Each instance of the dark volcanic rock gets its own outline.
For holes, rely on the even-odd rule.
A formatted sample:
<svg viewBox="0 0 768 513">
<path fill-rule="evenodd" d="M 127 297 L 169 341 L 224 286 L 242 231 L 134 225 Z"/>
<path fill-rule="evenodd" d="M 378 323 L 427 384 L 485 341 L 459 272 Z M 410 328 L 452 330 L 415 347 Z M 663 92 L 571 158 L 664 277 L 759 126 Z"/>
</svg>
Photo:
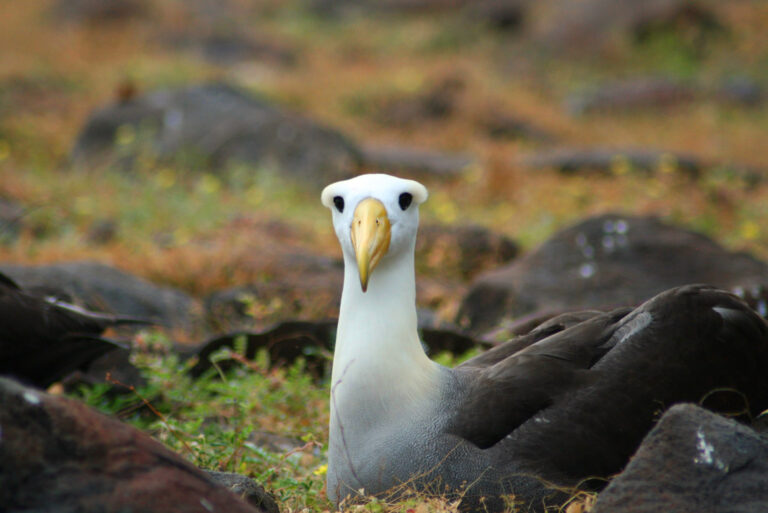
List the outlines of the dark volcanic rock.
<svg viewBox="0 0 768 513">
<path fill-rule="evenodd" d="M 761 513 L 768 510 L 768 438 L 759 435 L 752 429 L 693 405 L 676 405 L 666 412 L 655 428 L 649 433 L 623 473 L 616 477 L 598 497 L 593 513 L 655 513 L 660 511 L 681 512 L 720 512 Z"/>
<path fill-rule="evenodd" d="M 53 7 L 53 13 L 56 18 L 67 21 L 81 23 L 97 23 L 123 21 L 136 18 L 146 18 L 150 13 L 149 3 L 145 0 L 57 0 Z"/>
<path fill-rule="evenodd" d="M 109 162 L 119 159 L 126 165 L 139 154 L 149 152 L 160 158 L 187 157 L 216 170 L 230 163 L 242 162 L 266 169 L 273 169 L 284 176 L 320 185 L 351 176 L 360 164 L 359 151 L 353 142 L 340 133 L 295 114 L 288 113 L 268 101 L 226 84 L 215 83 L 153 92 L 107 106 L 93 113 L 83 127 L 72 151 L 73 161 L 89 163 Z M 117 137 L 126 128 L 134 130 L 126 137 Z"/>
<path fill-rule="evenodd" d="M 446 153 L 416 148 L 392 146 L 368 146 L 363 148 L 362 158 L 364 166 L 372 172 L 403 173 L 416 177 L 424 177 L 435 176 L 447 178 L 457 177 L 464 173 L 475 160 L 468 154 Z"/>
<path fill-rule="evenodd" d="M 424 91 L 399 97 L 395 97 L 383 100 L 376 110 L 376 119 L 385 124 L 399 127 L 418 124 L 431 121 L 440 121 L 450 117 L 458 109 L 462 95 L 466 89 L 465 80 L 456 74 L 451 74 L 438 79 L 428 86 Z"/>
<path fill-rule="evenodd" d="M 22 219 L 25 213 L 24 207 L 19 203 L 12 199 L 4 197 L 0 197 L 0 244 L 6 244 L 14 242 L 18 237 L 22 227 Z"/>
<path fill-rule="evenodd" d="M 464 300 L 459 314 L 462 325 L 477 330 L 487 330 L 506 317 L 518 317 L 529 314 L 638 304 L 658 293 L 675 286 L 691 283 L 706 283 L 727 289 L 737 286 L 765 283 L 768 278 L 768 265 L 746 254 L 729 252 L 705 236 L 665 224 L 654 218 L 607 214 L 589 219 L 557 233 L 536 250 L 506 266 L 477 277 Z"/>
<path fill-rule="evenodd" d="M 52 396 L 24 387 L 10 380 L 0 378 L 0 425 L 2 429 L 0 448 L 0 501 L 5 511 L 53 511 L 70 513 L 88 511 L 132 513 L 171 512 L 194 512 L 207 513 L 211 511 L 245 512 L 272 511 L 253 508 L 213 481 L 209 476 L 143 433 L 114 419 L 109 418 L 74 400 Z"/>
<path fill-rule="evenodd" d="M 529 121 L 495 110 L 488 110 L 478 122 L 487 134 L 490 137 L 498 139 L 520 139 L 542 143 L 550 143 L 557 140 L 557 136 L 543 129 L 539 128 Z"/>
<path fill-rule="evenodd" d="M 323 375 L 330 356 L 331 343 L 336 326 L 336 321 L 311 322 L 307 321 L 288 321 L 276 325 L 257 333 L 251 332 L 235 333 L 218 336 L 201 344 L 194 352 L 198 359 L 197 363 L 190 369 L 190 375 L 197 377 L 212 367 L 211 356 L 216 352 L 225 348 L 234 349 L 242 340 L 245 350 L 242 356 L 252 360 L 260 349 L 267 350 L 270 362 L 277 365 L 289 365 L 300 357 L 305 359 L 307 371 L 318 376 Z M 225 369 L 232 365 L 232 361 L 217 361 L 217 367 Z"/>
<path fill-rule="evenodd" d="M 205 298 L 205 306 L 209 324 L 219 331 L 250 329 L 286 319 L 311 319 L 337 317 L 343 279 L 343 263 L 339 260 L 320 256 L 301 254 L 283 254 L 279 257 L 283 267 L 291 272 L 276 273 L 261 281 L 238 286 L 214 292 Z"/>
<path fill-rule="evenodd" d="M 254 480 L 239 474 L 214 471 L 207 471 L 209 475 L 214 481 L 227 488 L 232 492 L 247 502 L 265 513 L 279 513 L 279 509 L 274 499 L 262 486 L 257 484 Z"/>
<path fill-rule="evenodd" d="M 766 96 L 764 89 L 760 84 L 746 77 L 733 77 L 721 84 L 718 89 L 714 92 L 715 98 L 721 101 L 743 106 L 754 106 L 764 101 Z"/>
<path fill-rule="evenodd" d="M 510 32 L 522 29 L 526 21 L 530 5 L 536 0 L 478 0 L 480 1 L 470 2 L 467 7 L 468 14 L 473 18 L 484 23 L 493 28 L 501 31 Z"/>
<path fill-rule="evenodd" d="M 220 65 L 234 64 L 241 62 L 264 62 L 281 66 L 288 66 L 294 64 L 296 60 L 296 53 L 286 46 L 266 39 L 258 39 L 249 34 L 237 30 L 231 31 L 216 30 L 210 31 L 193 31 L 182 33 L 167 37 L 163 42 L 172 48 L 193 51 L 212 63 Z"/>
<path fill-rule="evenodd" d="M 551 168 L 563 173 L 589 172 L 608 173 L 627 170 L 636 170 L 646 172 L 653 172 L 663 168 L 676 169 L 695 178 L 708 165 L 694 156 L 672 152 L 649 149 L 625 148 L 581 148 L 559 147 L 534 153 L 523 157 L 521 162 L 524 166 L 536 169 Z"/>
<path fill-rule="evenodd" d="M 138 388 L 146 385 L 146 381 L 137 367 L 130 362 L 130 350 L 126 348 L 118 348 L 90 362 L 82 369 L 71 374 L 61 381 L 67 390 L 74 390 L 81 385 L 89 386 L 104 383 L 115 385 L 112 390 L 116 393 L 130 392 L 130 387 Z"/>
<path fill-rule="evenodd" d="M 712 100 L 733 105 L 754 106 L 762 102 L 764 94 L 759 84 L 743 77 L 734 77 L 715 86 L 708 87 L 702 84 L 693 83 L 661 77 L 639 77 L 603 83 L 587 89 L 570 94 L 566 100 L 566 108 L 573 115 L 595 113 L 636 112 L 679 106 L 698 100 Z"/>
<path fill-rule="evenodd" d="M 702 45 L 709 36 L 721 33 L 724 29 L 710 3 L 694 0 L 629 0 L 618 2 L 611 0 L 550 0 L 539 3 L 535 12 L 530 16 L 536 20 L 532 31 L 534 38 L 541 45 L 556 52 L 587 55 L 593 52 L 609 50 L 620 39 L 641 42 L 650 38 L 656 33 L 673 32 L 685 33 L 687 38 L 695 39 L 694 44 Z"/>
<path fill-rule="evenodd" d="M 698 97 L 701 93 L 700 89 L 694 86 L 665 78 L 646 77 L 603 84 L 595 88 L 571 94 L 566 101 L 567 110 L 572 114 L 579 115 L 595 112 L 634 111 L 675 106 L 690 102 Z"/>
<path fill-rule="evenodd" d="M 173 327 L 188 328 L 192 326 L 194 318 L 200 308 L 196 301 L 180 291 L 167 287 L 162 287 L 109 266 L 93 262 L 71 262 L 40 266 L 29 266 L 5 264 L 0 265 L 0 271 L 7 274 L 24 288 L 42 293 L 75 300 L 93 309 L 144 318 Z"/>
<path fill-rule="evenodd" d="M 427 225 L 420 227 L 416 245 L 416 257 L 421 265 L 439 270 L 441 275 L 446 276 L 457 273 L 461 278 L 469 278 L 484 270 L 491 269 L 516 257 L 519 249 L 514 241 L 505 236 L 494 233 L 484 227 L 471 225 L 459 226 Z"/>
<path fill-rule="evenodd" d="M 323 376 L 330 367 L 330 361 L 337 323 L 336 319 L 324 321 L 288 321 L 277 324 L 259 332 L 246 332 L 234 333 L 218 336 L 203 343 L 195 349 L 179 348 L 187 356 L 196 356 L 198 360 L 189 372 L 191 376 L 198 377 L 212 367 L 211 356 L 218 351 L 227 348 L 234 349 L 240 344 L 244 344 L 244 358 L 253 359 L 259 350 L 266 350 L 272 365 L 290 365 L 299 358 L 304 359 L 307 371 L 316 376 Z M 421 327 L 421 338 L 427 354 L 447 351 L 456 354 L 463 354 L 483 343 L 455 330 Z M 229 368 L 234 362 L 230 360 L 217 360 L 216 365 L 223 370 Z"/>
</svg>

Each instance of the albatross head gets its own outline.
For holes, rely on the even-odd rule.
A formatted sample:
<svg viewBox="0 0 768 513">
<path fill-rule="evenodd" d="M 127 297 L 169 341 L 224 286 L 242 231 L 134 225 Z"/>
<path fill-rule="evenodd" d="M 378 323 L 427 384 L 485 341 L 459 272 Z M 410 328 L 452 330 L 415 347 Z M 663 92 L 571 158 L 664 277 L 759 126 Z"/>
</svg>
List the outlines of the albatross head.
<svg viewBox="0 0 768 513">
<path fill-rule="evenodd" d="M 428 195 L 426 188 L 416 181 L 403 179 L 383 174 L 367 174 L 328 185 L 321 194 L 321 202 L 332 211 L 334 227 L 346 261 L 356 262 L 363 293 L 367 290 L 370 275 L 382 260 L 393 259 L 406 252 L 412 253 L 418 225 L 418 205 L 425 201 Z"/>
</svg>

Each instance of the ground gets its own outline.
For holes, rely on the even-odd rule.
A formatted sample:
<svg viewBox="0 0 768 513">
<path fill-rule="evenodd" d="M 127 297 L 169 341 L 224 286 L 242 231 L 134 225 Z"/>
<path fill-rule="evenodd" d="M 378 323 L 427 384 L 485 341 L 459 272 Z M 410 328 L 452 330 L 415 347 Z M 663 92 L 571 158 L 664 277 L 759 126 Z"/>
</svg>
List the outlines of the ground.
<svg viewBox="0 0 768 513">
<path fill-rule="evenodd" d="M 612 46 L 585 53 L 544 50 L 519 34 L 498 31 L 458 8 L 324 15 L 300 1 L 227 2 L 213 8 L 205 2 L 137 1 L 139 10 L 123 19 L 81 18 L 58 15 L 53 1 L 29 0 L 5 9 L 0 23 L 0 195 L 24 205 L 23 227 L 17 240 L 0 246 L 0 261 L 31 264 L 86 259 L 106 262 L 161 284 L 172 285 L 199 297 L 216 290 L 264 278 L 260 264 L 241 265 L 257 246 L 247 237 L 253 224 L 281 221 L 292 227 L 276 240 L 310 253 L 338 257 L 339 251 L 317 189 L 251 168 L 218 172 L 147 158 L 129 172 L 106 168 L 83 169 L 67 161 L 74 140 L 88 113 L 117 97 L 207 80 L 228 80 L 354 137 L 361 144 L 400 145 L 473 155 L 475 163 L 458 178 L 424 177 L 432 194 L 421 214 L 426 222 L 477 223 L 518 240 L 527 250 L 560 228 L 591 214 L 613 211 L 653 215 L 705 233 L 727 246 L 768 258 L 768 153 L 764 151 L 768 122 L 766 103 L 738 104 L 708 93 L 733 78 L 745 78 L 765 89 L 768 85 L 768 6 L 758 2 L 731 2 L 716 9 L 718 19 L 728 30 L 701 38 L 684 27 L 660 29 L 641 41 L 619 35 Z M 327 438 L 327 383 L 314 381 L 296 368 L 268 370 L 268 362 L 244 364 L 220 381 L 214 374 L 194 383 L 180 376 L 174 356 L 156 353 L 138 356 L 151 382 L 148 389 L 115 400 L 99 389 L 81 392 L 87 401 L 147 430 L 201 466 L 250 474 L 278 495 L 286 509 L 331 509 L 322 492 L 324 449 Z M 650 148 L 693 155 L 712 164 L 695 178 L 679 172 L 668 158 L 650 173 L 638 172 L 618 158 L 608 173 L 559 173 L 553 169 L 533 170 L 520 163 L 526 155 L 548 145 L 533 137 L 495 137 L 484 128 L 496 113 L 522 119 L 563 146 Z M 689 101 L 658 107 L 578 114 L 567 108 L 568 98 L 605 81 L 660 76 L 696 86 L 703 92 Z M 218 64 L 164 42 L 173 34 L 232 27 L 288 53 L 291 58 L 269 57 Z M 272 453 L 247 440 L 254 431 L 269 431 L 300 439 L 305 446 L 289 455 Z M 115 225 L 114 236 L 96 242 L 92 231 L 102 223 Z M 458 84 L 443 105 L 434 106 L 435 94 L 443 84 Z M 168 334 L 146 332 L 147 343 L 166 345 Z M 748 168 L 762 179 L 748 184 L 739 170 Z M 154 408 L 124 408 L 144 397 Z M 424 265 L 422 271 L 440 280 L 437 267 Z"/>
</svg>

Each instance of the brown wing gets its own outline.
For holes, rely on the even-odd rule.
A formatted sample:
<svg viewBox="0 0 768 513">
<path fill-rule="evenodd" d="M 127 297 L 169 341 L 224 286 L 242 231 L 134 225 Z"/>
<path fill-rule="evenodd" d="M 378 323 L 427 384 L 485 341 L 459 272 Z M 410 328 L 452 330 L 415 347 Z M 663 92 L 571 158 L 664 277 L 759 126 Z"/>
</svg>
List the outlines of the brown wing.
<svg viewBox="0 0 768 513">
<path fill-rule="evenodd" d="M 589 381 L 588 369 L 608 351 L 606 344 L 617 321 L 626 315 L 629 309 L 621 309 L 609 313 L 587 312 L 579 314 L 567 314 L 551 320 L 531 332 L 468 361 L 454 369 L 454 375 L 465 391 L 448 431 L 470 441 L 482 449 L 492 446 L 536 413 L 550 406 L 562 394 Z"/>
</svg>

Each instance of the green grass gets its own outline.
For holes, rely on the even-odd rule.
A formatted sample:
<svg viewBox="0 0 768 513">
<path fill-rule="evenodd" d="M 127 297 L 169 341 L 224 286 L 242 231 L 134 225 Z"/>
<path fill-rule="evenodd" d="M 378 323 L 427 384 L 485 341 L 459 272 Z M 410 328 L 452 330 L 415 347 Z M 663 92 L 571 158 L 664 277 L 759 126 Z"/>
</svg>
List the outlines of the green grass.
<svg viewBox="0 0 768 513">
<path fill-rule="evenodd" d="M 254 360 L 248 362 L 238 355 L 245 353 L 243 347 L 222 350 L 210 357 L 213 362 L 235 358 L 236 364 L 225 372 L 215 366 L 194 380 L 185 372 L 194 364 L 194 360 L 181 362 L 162 333 L 147 332 L 140 335 L 145 350 L 133 352 L 132 360 L 148 381 L 147 385 L 132 391 L 118 382 L 89 387 L 81 386 L 72 395 L 104 413 L 113 415 L 156 438 L 200 468 L 241 474 L 251 477 L 275 495 L 283 511 L 318 511 L 335 509 L 324 494 L 329 413 L 329 382 L 310 377 L 301 358 L 287 368 L 272 366 L 266 351 L 259 352 Z M 271 451 L 255 443 L 251 435 L 261 432 L 271 433 L 296 439 L 298 447 L 285 453 Z M 408 511 L 419 501 L 412 499 L 392 504 L 374 500 L 364 507 L 364 511 Z M 453 366 L 477 354 L 478 349 L 459 356 L 443 351 L 433 358 L 443 365 Z M 432 511 L 439 511 L 449 505 L 433 500 Z M 115 395 L 113 387 L 124 392 Z"/>
<path fill-rule="evenodd" d="M 275 495 L 283 511 L 308 509 L 316 511 L 332 508 L 322 491 L 324 485 L 328 422 L 327 383 L 314 381 L 304 370 L 303 361 L 299 360 L 288 368 L 271 368 L 266 353 L 260 353 L 254 362 L 239 363 L 225 373 L 213 368 L 198 379 L 191 379 L 186 373 L 192 362 L 180 362 L 176 354 L 164 351 L 163 336 L 148 334 L 156 352 L 137 352 L 132 358 L 149 382 L 146 387 L 116 395 L 110 392 L 110 384 L 80 388 L 74 395 L 102 412 L 114 415 L 148 433 L 201 468 L 242 474 L 253 478 Z M 287 453 L 277 453 L 256 444 L 250 436 L 258 432 L 267 432 L 295 438 L 300 446 Z M 213 358 L 229 358 L 233 354 L 226 349 Z"/>
</svg>

